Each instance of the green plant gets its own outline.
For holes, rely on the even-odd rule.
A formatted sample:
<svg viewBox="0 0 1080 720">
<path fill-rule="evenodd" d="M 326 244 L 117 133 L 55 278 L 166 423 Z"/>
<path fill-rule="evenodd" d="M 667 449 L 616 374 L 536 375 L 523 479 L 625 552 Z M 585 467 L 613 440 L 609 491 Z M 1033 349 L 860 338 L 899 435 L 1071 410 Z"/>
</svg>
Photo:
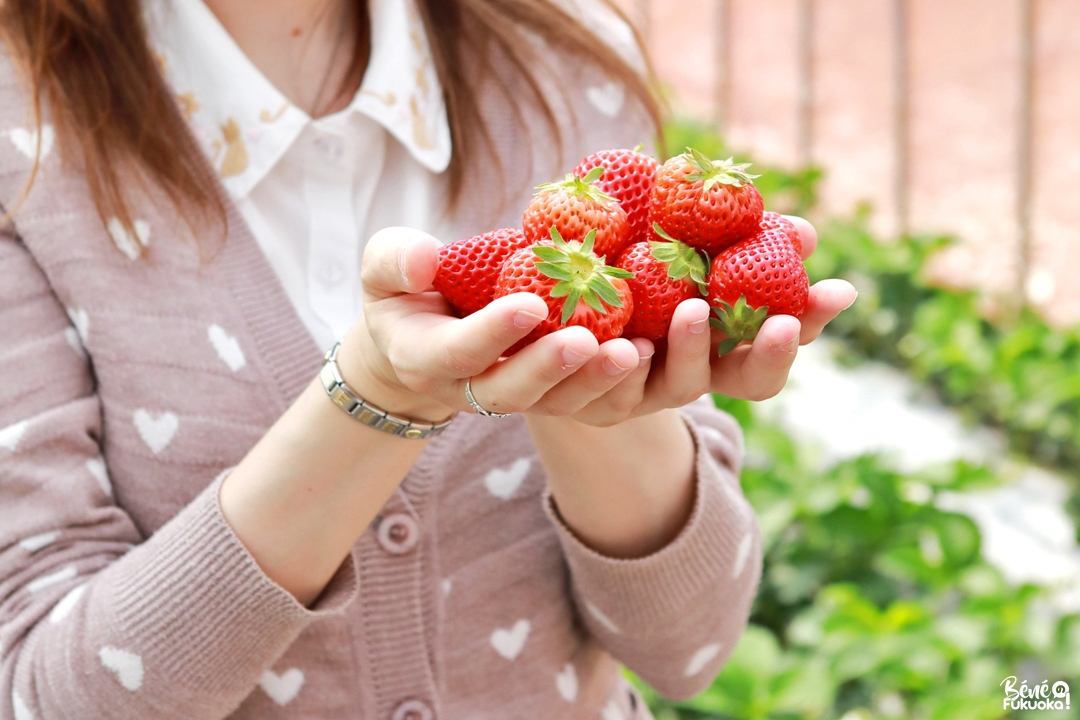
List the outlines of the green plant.
<svg viewBox="0 0 1080 720">
<path fill-rule="evenodd" d="M 765 544 L 764 574 L 749 628 L 713 686 L 693 700 L 672 704 L 645 690 L 658 719 L 729 718 L 771 720 L 854 717 L 940 720 L 962 718 L 991 720 L 1002 717 L 1000 682 L 1021 667 L 1036 668 L 1055 678 L 1076 677 L 1080 642 L 1078 618 L 1070 616 L 1046 628 L 1041 606 L 1044 590 L 1034 586 L 1011 587 L 979 556 L 980 532 L 968 517 L 937 509 L 933 501 L 937 493 L 992 485 L 997 481 L 988 470 L 961 462 L 913 475 L 897 473 L 874 456 L 859 457 L 816 472 L 802 449 L 776 427 L 756 421 L 748 403 L 719 398 L 717 403 L 737 416 L 746 431 L 749 463 L 742 475 L 744 491 L 758 513 Z"/>
</svg>

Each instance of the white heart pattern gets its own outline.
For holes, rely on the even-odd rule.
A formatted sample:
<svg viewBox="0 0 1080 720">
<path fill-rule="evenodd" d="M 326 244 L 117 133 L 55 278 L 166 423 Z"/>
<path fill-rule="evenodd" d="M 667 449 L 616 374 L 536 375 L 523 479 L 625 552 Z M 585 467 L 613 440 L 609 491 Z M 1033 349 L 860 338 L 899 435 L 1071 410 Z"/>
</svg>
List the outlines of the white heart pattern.
<svg viewBox="0 0 1080 720">
<path fill-rule="evenodd" d="M 0 429 L 0 448 L 5 448 L 10 451 L 14 451 L 18 445 L 30 422 L 24 420 Z"/>
<path fill-rule="evenodd" d="M 602 720 L 626 720 L 625 716 L 614 700 L 609 700 L 602 710 Z"/>
<path fill-rule="evenodd" d="M 246 365 L 246 357 L 237 339 L 217 324 L 211 324 L 208 329 L 208 338 L 214 349 L 223 362 L 235 373 Z"/>
<path fill-rule="evenodd" d="M 86 467 L 89 473 L 93 476 L 107 496 L 112 496 L 112 489 L 105 463 L 102 458 L 93 458 L 86 461 Z"/>
<path fill-rule="evenodd" d="M 60 536 L 61 530 L 53 530 L 25 538 L 18 542 L 21 547 L 29 552 L 34 552 L 51 544 Z"/>
<path fill-rule="evenodd" d="M 531 467 L 531 460 L 527 458 L 519 458 L 508 468 L 495 468 L 486 475 L 484 483 L 489 492 L 494 496 L 504 500 L 509 499 L 518 489 L 526 477 Z"/>
<path fill-rule="evenodd" d="M 625 87 L 620 83 L 612 81 L 599 86 L 594 86 L 587 88 L 586 93 L 587 98 L 599 112 L 610 118 L 616 117 L 622 108 L 625 100 Z"/>
<path fill-rule="evenodd" d="M 491 644 L 498 654 L 509 660 L 515 659 L 523 648 L 532 625 L 528 620 L 522 619 L 517 621 L 510 630 L 502 629 L 496 629 L 491 636 L 490 640 Z"/>
<path fill-rule="evenodd" d="M 77 333 L 80 340 L 84 345 L 87 341 L 89 328 L 89 317 L 85 310 L 80 308 L 79 309 L 67 308 L 66 311 L 69 318 Z"/>
<path fill-rule="evenodd" d="M 34 160 L 39 155 L 39 139 L 40 141 L 40 159 L 44 160 L 50 153 L 53 147 L 55 139 L 55 131 L 52 124 L 43 124 L 40 129 L 40 137 L 38 129 L 29 130 L 21 127 L 9 131 L 9 138 L 17 150 L 29 159 Z"/>
<path fill-rule="evenodd" d="M 141 657 L 128 651 L 110 646 L 100 648 L 98 655 L 103 666 L 113 672 L 122 686 L 132 692 L 139 690 L 144 680 L 144 669 Z"/>
<path fill-rule="evenodd" d="M 753 535 L 749 531 L 742 539 L 737 549 L 732 571 L 732 578 L 738 578 L 745 568 L 752 547 Z"/>
<path fill-rule="evenodd" d="M 291 668 L 279 675 L 269 670 L 265 671 L 260 678 L 259 685 L 268 696 L 278 705 L 284 706 L 296 697 L 303 685 L 305 680 L 303 672 L 297 668 Z"/>
<path fill-rule="evenodd" d="M 556 675 L 556 686 L 560 695 L 568 702 L 573 702 L 577 696 L 578 690 L 578 680 L 575 669 L 572 663 L 567 663 L 562 671 Z"/>
<path fill-rule="evenodd" d="M 85 583 L 75 587 L 56 603 L 50 612 L 48 618 L 51 623 L 56 624 L 64 620 L 74 608 L 86 590 L 86 584 Z"/>
<path fill-rule="evenodd" d="M 65 328 L 65 338 L 69 345 L 78 356 L 83 359 L 87 358 L 86 352 L 80 339 L 77 330 L 73 327 Z"/>
<path fill-rule="evenodd" d="M 18 692 L 13 689 L 12 694 L 12 703 L 15 720 L 35 720 L 35 717 Z"/>
<path fill-rule="evenodd" d="M 714 643 L 703 647 L 692 656 L 687 665 L 684 672 L 685 676 L 690 677 L 694 676 L 701 672 L 707 664 L 719 654 L 722 646 L 718 643 Z"/>
<path fill-rule="evenodd" d="M 37 592 L 52 585 L 74 579 L 78 573 L 77 568 L 73 565 L 68 565 L 54 572 L 41 576 L 26 584 L 25 588 L 27 592 Z"/>
<path fill-rule="evenodd" d="M 139 408 L 133 414 L 133 421 L 139 435 L 154 454 L 158 454 L 169 445 L 178 429 L 179 419 L 173 412 L 164 412 L 155 417 L 146 410 Z"/>
<path fill-rule="evenodd" d="M 131 261 L 139 257 L 141 250 L 140 245 L 145 248 L 149 244 L 151 229 L 149 225 L 145 220 L 138 219 L 133 222 L 134 237 L 117 217 L 111 217 L 107 223 L 107 230 L 114 243 Z"/>
</svg>

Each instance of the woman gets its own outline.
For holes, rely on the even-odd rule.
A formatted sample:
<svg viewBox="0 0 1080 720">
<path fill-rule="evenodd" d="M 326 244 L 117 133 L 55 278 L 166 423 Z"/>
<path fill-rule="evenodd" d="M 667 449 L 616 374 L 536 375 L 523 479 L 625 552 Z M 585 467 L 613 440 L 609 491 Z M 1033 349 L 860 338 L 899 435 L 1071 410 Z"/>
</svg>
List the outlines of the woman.
<svg viewBox="0 0 1080 720">
<path fill-rule="evenodd" d="M 601 5 L 562 10 L 542 1 L 252 0 L 5 0 L 0 9 L 6 52 L 0 64 L 0 311 L 0 718 L 393 718 L 648 718 L 649 713 L 618 671 L 623 662 L 667 696 L 690 697 L 711 683 L 744 627 L 761 568 L 757 525 L 738 489 L 739 428 L 700 397 L 707 390 L 760 399 L 780 390 L 797 349 L 855 297 L 846 282 L 819 283 L 804 321 L 772 317 L 753 344 L 716 361 L 701 299 L 679 306 L 662 361 L 645 339 L 618 339 L 601 345 L 583 328 L 565 328 L 501 363 L 498 357 L 547 313 L 542 299 L 516 294 L 457 320 L 430 287 L 438 242 L 517 222 L 530 189 L 594 149 L 632 145 L 649 132 L 649 100 L 625 25 Z M 402 420 L 347 412 L 343 384 L 365 404 Z M 813 250 L 813 229 L 801 222 L 804 249 Z"/>
</svg>

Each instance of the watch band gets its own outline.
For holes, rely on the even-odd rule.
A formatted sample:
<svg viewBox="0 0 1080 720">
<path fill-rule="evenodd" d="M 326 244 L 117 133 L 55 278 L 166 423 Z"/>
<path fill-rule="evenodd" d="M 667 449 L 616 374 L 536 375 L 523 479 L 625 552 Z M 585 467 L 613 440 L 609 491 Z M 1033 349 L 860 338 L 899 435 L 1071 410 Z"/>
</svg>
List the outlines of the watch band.
<svg viewBox="0 0 1080 720">
<path fill-rule="evenodd" d="M 451 423 L 453 418 L 439 424 L 417 423 L 405 418 L 399 418 L 364 401 L 350 388 L 346 385 L 340 373 L 336 360 L 340 343 L 336 343 L 325 355 L 325 361 L 319 373 L 320 380 L 331 401 L 349 415 L 365 425 L 390 434 L 410 439 L 427 439 L 444 431 Z"/>
</svg>

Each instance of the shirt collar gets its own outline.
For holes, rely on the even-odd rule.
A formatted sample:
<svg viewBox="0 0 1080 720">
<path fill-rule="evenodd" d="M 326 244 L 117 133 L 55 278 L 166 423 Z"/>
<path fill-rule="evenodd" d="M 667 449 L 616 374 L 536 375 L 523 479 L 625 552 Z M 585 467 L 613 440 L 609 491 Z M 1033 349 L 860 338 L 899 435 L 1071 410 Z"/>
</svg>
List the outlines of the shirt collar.
<svg viewBox="0 0 1080 720">
<path fill-rule="evenodd" d="M 250 61 L 202 0 L 148 0 L 146 7 L 152 45 L 182 111 L 233 198 L 244 197 L 273 167 L 312 120 L 306 112 L 291 104 Z M 371 53 L 361 87 L 344 113 L 358 112 L 381 124 L 421 165 L 438 174 L 447 168 L 451 153 L 450 131 L 442 90 L 434 67 L 427 37 L 413 0 L 371 0 Z"/>
</svg>

